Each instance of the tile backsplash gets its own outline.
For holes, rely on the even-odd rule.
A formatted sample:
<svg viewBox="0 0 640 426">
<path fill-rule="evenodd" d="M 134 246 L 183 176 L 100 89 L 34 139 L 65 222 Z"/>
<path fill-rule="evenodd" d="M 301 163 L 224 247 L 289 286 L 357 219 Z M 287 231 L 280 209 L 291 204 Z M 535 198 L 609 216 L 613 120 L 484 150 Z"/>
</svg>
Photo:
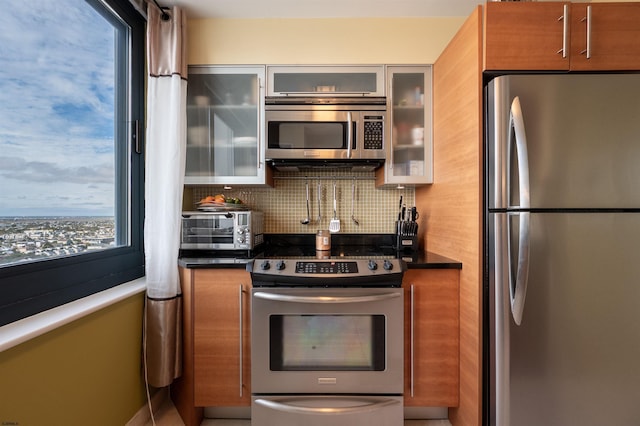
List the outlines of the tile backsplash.
<svg viewBox="0 0 640 426">
<path fill-rule="evenodd" d="M 276 172 L 274 188 L 243 188 L 224 190 L 217 186 L 197 186 L 186 192 L 186 196 L 191 195 L 194 210 L 195 203 L 206 196 L 222 192 L 228 197 L 237 197 L 254 210 L 259 210 L 265 212 L 265 232 L 270 233 L 314 233 L 319 229 L 328 229 L 330 221 L 333 217 L 333 185 L 336 184 L 337 216 L 340 221 L 340 233 L 395 233 L 394 223 L 397 218 L 399 198 L 403 196 L 403 202 L 409 208 L 415 204 L 415 189 L 409 187 L 402 189 L 393 188 L 375 189 L 374 172 L 322 171 L 313 170 L 308 173 L 294 172 Z M 305 185 L 308 181 L 309 187 L 310 211 L 310 223 L 306 225 L 301 224 L 301 220 L 307 218 Z M 355 197 L 353 205 L 354 216 L 358 220 L 359 226 L 352 221 L 352 189 L 355 184 Z M 318 203 L 318 185 L 320 185 L 320 203 Z M 321 218 L 318 223 L 319 213 Z"/>
</svg>

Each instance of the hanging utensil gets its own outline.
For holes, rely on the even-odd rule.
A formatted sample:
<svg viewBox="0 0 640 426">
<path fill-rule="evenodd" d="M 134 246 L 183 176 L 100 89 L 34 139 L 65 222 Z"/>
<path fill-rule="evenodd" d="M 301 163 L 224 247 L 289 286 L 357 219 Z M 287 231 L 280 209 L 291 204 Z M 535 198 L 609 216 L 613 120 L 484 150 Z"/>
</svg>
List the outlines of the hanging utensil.
<svg viewBox="0 0 640 426">
<path fill-rule="evenodd" d="M 322 218 L 321 213 L 321 183 L 318 179 L 317 188 L 317 207 L 318 209 L 317 224 L 320 224 Z"/>
<path fill-rule="evenodd" d="M 359 222 L 355 217 L 355 193 L 356 191 L 355 178 L 352 183 L 352 207 L 351 218 L 353 222 L 354 222 L 356 226 L 359 226 Z"/>
<path fill-rule="evenodd" d="M 329 227 L 329 231 L 333 233 L 338 232 L 340 229 L 340 221 L 337 216 L 337 211 L 336 188 L 336 183 L 334 180 L 333 187 L 333 217 L 330 221 Z"/>
<path fill-rule="evenodd" d="M 415 222 L 418 218 L 419 216 L 419 212 L 418 214 L 417 209 L 415 206 L 411 208 L 411 221 Z"/>
<path fill-rule="evenodd" d="M 310 223 L 310 213 L 309 186 L 308 181 L 305 182 L 306 190 L 306 206 L 307 214 L 306 218 L 300 221 L 301 224 L 306 225 Z"/>
</svg>

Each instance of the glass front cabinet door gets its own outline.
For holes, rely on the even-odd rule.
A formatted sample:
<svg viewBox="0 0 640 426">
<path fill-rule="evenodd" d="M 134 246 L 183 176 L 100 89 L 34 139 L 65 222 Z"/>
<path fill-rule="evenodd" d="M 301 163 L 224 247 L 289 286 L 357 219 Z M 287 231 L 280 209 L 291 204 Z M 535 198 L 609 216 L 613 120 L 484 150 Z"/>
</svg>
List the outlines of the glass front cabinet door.
<svg viewBox="0 0 640 426">
<path fill-rule="evenodd" d="M 389 124 L 386 131 L 387 147 L 386 161 L 383 167 L 377 171 L 377 185 L 419 185 L 433 183 L 432 149 L 432 66 L 425 66 L 387 66 L 387 99 L 389 115 Z"/>
<path fill-rule="evenodd" d="M 261 66 L 233 67 L 216 66 L 190 66 L 187 90 L 187 136 L 185 184 L 261 185 L 266 183 L 267 175 L 263 149 L 264 131 L 262 107 L 264 95 L 265 68 Z"/>
<path fill-rule="evenodd" d="M 328 97 L 345 96 L 364 96 L 373 97 L 384 96 L 384 66 L 373 65 L 355 66 L 328 66 L 313 65 L 309 66 L 267 66 L 268 96 L 324 96 Z"/>
</svg>

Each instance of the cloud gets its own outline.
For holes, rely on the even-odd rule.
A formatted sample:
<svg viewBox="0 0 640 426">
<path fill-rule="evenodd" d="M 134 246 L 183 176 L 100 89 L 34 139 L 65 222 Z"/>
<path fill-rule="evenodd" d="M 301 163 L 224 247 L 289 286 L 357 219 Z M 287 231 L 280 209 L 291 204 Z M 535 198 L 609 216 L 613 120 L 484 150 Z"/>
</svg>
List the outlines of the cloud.
<svg viewBox="0 0 640 426">
<path fill-rule="evenodd" d="M 85 166 L 75 167 L 64 167 L 58 164 L 52 162 L 38 161 L 28 161 L 22 158 L 14 157 L 0 157 L 0 176 L 8 180 L 14 179 L 23 182 L 32 182 L 36 183 L 49 182 L 86 184 L 105 183 L 109 184 L 114 182 L 114 169 L 112 165 L 97 165 L 90 167 Z"/>
<path fill-rule="evenodd" d="M 0 215 L 27 207 L 35 210 L 37 205 L 25 206 L 33 197 L 23 198 L 24 194 L 38 194 L 46 191 L 48 200 L 63 209 L 66 202 L 87 200 L 93 197 L 107 211 L 113 211 L 114 201 L 114 73 L 115 43 L 113 27 L 86 2 L 75 0 L 3 0 L 0 20 L 0 136 Z M 50 215 L 51 205 L 41 204 L 42 213 Z"/>
</svg>

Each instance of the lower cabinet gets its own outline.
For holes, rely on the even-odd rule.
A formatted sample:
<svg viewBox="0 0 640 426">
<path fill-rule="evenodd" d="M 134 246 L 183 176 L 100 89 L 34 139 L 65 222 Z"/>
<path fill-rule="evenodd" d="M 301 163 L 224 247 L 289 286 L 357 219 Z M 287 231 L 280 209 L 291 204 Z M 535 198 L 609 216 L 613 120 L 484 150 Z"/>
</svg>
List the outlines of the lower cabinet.
<svg viewBox="0 0 640 426">
<path fill-rule="evenodd" d="M 171 385 L 171 397 L 186 426 L 199 426 L 203 417 L 203 407 L 231 407 L 250 406 L 251 401 L 250 380 L 250 296 L 251 281 L 249 273 L 241 269 L 196 269 L 180 268 L 180 274 L 183 302 L 183 375 Z"/>
<path fill-rule="evenodd" d="M 250 374 L 250 296 L 251 282 L 249 273 L 240 269 L 179 269 L 183 294 L 183 374 L 171 387 L 172 398 L 186 426 L 199 426 L 203 416 L 202 407 L 247 407 L 251 405 Z M 458 407 L 459 390 L 459 269 L 410 269 L 404 274 L 403 285 L 405 296 L 405 373 L 404 406 L 409 407 Z"/>
<path fill-rule="evenodd" d="M 405 373 L 404 406 L 409 407 L 454 407 L 459 405 L 459 269 L 410 269 L 404 274 L 403 285 L 405 293 Z"/>
<path fill-rule="evenodd" d="M 194 329 L 194 393 L 196 406 L 251 406 L 250 380 L 250 291 L 251 283 L 249 273 L 242 270 L 228 269 L 202 269 L 195 271 L 193 307 Z"/>
</svg>

